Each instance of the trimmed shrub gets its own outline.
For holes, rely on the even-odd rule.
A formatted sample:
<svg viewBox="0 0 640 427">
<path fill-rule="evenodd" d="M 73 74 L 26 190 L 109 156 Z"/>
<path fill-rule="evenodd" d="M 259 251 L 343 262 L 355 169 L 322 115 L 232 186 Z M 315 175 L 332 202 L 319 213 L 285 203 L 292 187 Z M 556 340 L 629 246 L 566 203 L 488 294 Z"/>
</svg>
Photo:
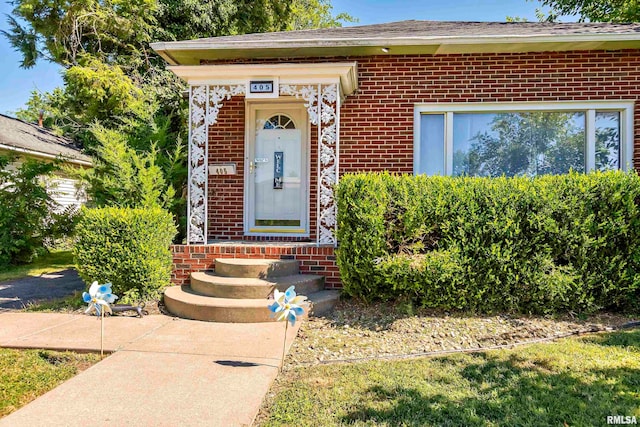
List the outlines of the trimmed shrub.
<svg viewBox="0 0 640 427">
<path fill-rule="evenodd" d="M 563 310 L 626 309 L 634 307 L 640 293 L 640 179 L 635 172 L 598 172 L 587 174 L 572 173 L 556 176 L 501 178 L 394 176 L 387 174 L 361 174 L 343 176 L 337 189 L 339 245 L 337 259 L 345 292 L 366 300 L 408 298 L 423 306 L 481 312 L 506 311 L 545 313 Z"/>
<path fill-rule="evenodd" d="M 109 208 L 83 209 L 81 218 L 77 228 L 77 239 L 74 251 L 76 264 L 79 274 L 86 283 L 97 281 L 101 283 L 111 282 L 114 293 L 120 297 L 120 302 L 134 302 L 157 298 L 162 290 L 170 284 L 172 258 L 169 247 L 177 230 L 170 213 L 159 208 L 147 209 Z"/>
</svg>

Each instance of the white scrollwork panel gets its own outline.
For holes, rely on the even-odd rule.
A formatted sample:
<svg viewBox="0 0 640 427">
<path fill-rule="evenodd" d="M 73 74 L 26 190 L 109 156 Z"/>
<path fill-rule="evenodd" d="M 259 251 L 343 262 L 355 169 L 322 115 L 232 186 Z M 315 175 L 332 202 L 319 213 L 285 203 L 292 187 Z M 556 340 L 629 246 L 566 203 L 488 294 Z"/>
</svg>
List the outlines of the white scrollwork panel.
<svg viewBox="0 0 640 427">
<path fill-rule="evenodd" d="M 190 86 L 190 110 L 188 160 L 188 188 L 189 194 L 187 230 L 187 243 L 205 243 L 206 208 L 205 190 L 206 172 L 205 150 L 207 130 L 206 132 L 207 86 Z"/>
<path fill-rule="evenodd" d="M 191 244 L 206 243 L 207 233 L 207 199 L 208 193 L 207 184 L 208 130 L 209 126 L 215 124 L 223 101 L 228 100 L 233 96 L 245 93 L 245 85 L 227 86 L 213 86 L 195 85 L 190 87 L 189 145 L 188 170 L 188 188 L 189 194 L 187 218 L 187 242 Z"/>
<path fill-rule="evenodd" d="M 303 99 L 308 112 L 310 124 L 319 125 L 318 121 L 319 115 L 317 102 L 318 98 L 318 87 L 310 85 L 304 86 L 281 84 L 279 87 L 279 91 L 280 95 L 294 96 Z"/>
<path fill-rule="evenodd" d="M 337 182 L 338 170 L 338 151 L 337 141 L 339 121 L 336 110 L 338 106 L 338 89 L 337 84 L 321 85 L 293 85 L 281 84 L 279 90 L 281 95 L 288 95 L 303 99 L 308 112 L 310 124 L 318 126 L 318 164 L 319 168 L 317 236 L 319 244 L 337 244 L 335 233 L 337 212 L 334 195 L 334 187 Z"/>
<path fill-rule="evenodd" d="M 322 86 L 319 98 L 320 125 L 319 152 L 319 173 L 318 198 L 319 204 L 318 227 L 318 243 L 323 244 L 337 244 L 335 233 L 337 218 L 337 208 L 334 195 L 334 187 L 337 182 L 338 172 L 337 132 L 338 122 L 336 113 L 338 90 L 336 84 Z"/>
</svg>

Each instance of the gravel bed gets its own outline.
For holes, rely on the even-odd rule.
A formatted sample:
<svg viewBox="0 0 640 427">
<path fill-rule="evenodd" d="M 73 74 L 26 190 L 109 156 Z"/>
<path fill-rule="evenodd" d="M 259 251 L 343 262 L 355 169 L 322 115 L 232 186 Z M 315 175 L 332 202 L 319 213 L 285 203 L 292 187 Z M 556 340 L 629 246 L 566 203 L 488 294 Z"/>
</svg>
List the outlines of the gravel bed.
<svg viewBox="0 0 640 427">
<path fill-rule="evenodd" d="M 337 360 L 399 356 L 446 350 L 462 350 L 514 344 L 534 340 L 552 337 L 572 332 L 619 326 L 638 319 L 638 316 L 602 313 L 586 317 L 570 315 L 548 317 L 515 315 L 475 315 L 440 312 L 429 310 L 414 310 L 405 305 L 374 304 L 368 305 L 352 300 L 340 302 L 334 311 L 326 317 L 310 318 L 302 324 L 286 362 L 288 366 L 324 363 Z"/>
</svg>

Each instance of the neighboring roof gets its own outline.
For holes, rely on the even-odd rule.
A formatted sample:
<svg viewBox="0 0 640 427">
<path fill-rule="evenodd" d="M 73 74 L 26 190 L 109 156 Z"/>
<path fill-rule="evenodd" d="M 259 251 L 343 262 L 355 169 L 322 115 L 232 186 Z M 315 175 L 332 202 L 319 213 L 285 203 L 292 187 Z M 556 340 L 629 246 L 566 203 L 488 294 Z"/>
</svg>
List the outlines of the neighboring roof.
<svg viewBox="0 0 640 427">
<path fill-rule="evenodd" d="M 640 24 L 515 22 L 453 22 L 410 20 L 381 24 L 285 32 L 263 33 L 208 38 L 186 41 L 152 43 L 152 47 L 172 65 L 197 65 L 203 60 L 267 57 L 348 56 L 369 55 L 425 53 L 432 54 L 490 52 L 519 52 L 552 50 L 639 48 L 640 44 Z M 384 54 L 381 48 L 388 48 L 389 52 Z"/>
<path fill-rule="evenodd" d="M 85 165 L 91 165 L 91 158 L 81 152 L 79 148 L 73 144 L 71 140 L 58 136 L 49 131 L 34 124 L 28 123 L 21 120 L 0 114 L 0 149 L 8 150 L 40 157 L 51 158 L 61 156 L 70 162 Z"/>
</svg>

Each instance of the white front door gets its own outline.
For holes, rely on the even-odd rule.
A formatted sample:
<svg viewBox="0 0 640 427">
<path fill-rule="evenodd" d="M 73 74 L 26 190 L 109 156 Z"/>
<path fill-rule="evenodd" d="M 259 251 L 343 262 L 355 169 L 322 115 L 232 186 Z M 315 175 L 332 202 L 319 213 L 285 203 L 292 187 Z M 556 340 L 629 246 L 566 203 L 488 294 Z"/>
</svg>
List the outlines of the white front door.
<svg viewBox="0 0 640 427">
<path fill-rule="evenodd" d="M 308 236 L 308 157 L 307 112 L 302 104 L 282 103 L 247 104 L 248 141 L 246 164 L 246 187 L 245 234 L 252 235 L 293 236 Z"/>
</svg>

